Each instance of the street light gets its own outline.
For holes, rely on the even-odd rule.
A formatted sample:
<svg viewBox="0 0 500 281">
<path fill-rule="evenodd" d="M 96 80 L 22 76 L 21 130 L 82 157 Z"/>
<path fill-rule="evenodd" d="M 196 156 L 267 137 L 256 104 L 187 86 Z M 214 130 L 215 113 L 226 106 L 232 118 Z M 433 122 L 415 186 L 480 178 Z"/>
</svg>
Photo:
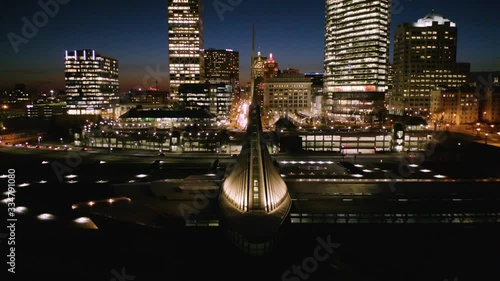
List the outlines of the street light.
<svg viewBox="0 0 500 281">
<path fill-rule="evenodd" d="M 488 133 L 486 133 L 485 136 L 485 144 L 487 144 L 488 137 Z"/>
</svg>

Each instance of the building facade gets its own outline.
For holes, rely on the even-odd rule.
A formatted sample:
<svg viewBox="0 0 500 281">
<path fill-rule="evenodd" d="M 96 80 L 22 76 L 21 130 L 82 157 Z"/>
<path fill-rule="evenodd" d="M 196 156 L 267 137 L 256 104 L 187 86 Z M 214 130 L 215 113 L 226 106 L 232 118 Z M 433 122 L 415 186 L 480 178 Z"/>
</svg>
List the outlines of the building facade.
<svg viewBox="0 0 500 281">
<path fill-rule="evenodd" d="M 16 84 L 13 90 L 11 91 L 6 91 L 2 93 L 0 93 L 0 104 L 4 104 L 7 105 L 7 104 L 12 107 L 19 107 L 17 108 L 23 107 L 31 103 L 32 99 L 31 95 L 30 94 L 27 90 L 25 84 Z"/>
<path fill-rule="evenodd" d="M 203 0 L 168 0 L 168 6 L 169 46 L 169 61 L 170 91 L 171 99 L 178 100 L 178 91 L 179 85 L 184 83 L 193 84 L 204 82 L 204 63 L 203 56 L 201 52 L 204 44 L 203 29 Z"/>
<path fill-rule="evenodd" d="M 482 109 L 481 116 L 481 121 L 492 124 L 500 124 L 500 86 L 494 86 L 483 89 L 485 94 L 484 105 L 481 109 Z"/>
<path fill-rule="evenodd" d="M 264 84 L 264 110 L 276 112 L 282 116 L 293 113 L 306 111 L 310 113 L 312 105 L 312 84 L 311 79 L 303 76 L 294 76 L 285 76 L 268 79 Z"/>
<path fill-rule="evenodd" d="M 183 105 L 187 109 L 205 109 L 216 116 L 220 119 L 224 119 L 229 116 L 232 103 L 232 96 L 233 90 L 231 85 L 223 84 L 215 84 L 205 83 L 203 84 L 181 84 L 179 88 L 179 98 Z"/>
<path fill-rule="evenodd" d="M 304 73 L 304 77 L 311 79 L 311 93 L 312 105 L 311 112 L 313 116 L 316 116 L 324 114 L 326 109 L 325 108 L 324 87 L 323 89 L 324 79 L 324 73 Z"/>
<path fill-rule="evenodd" d="M 390 18 L 391 0 L 374 1 L 368 0 L 326 0 L 326 9 L 325 56 L 324 63 L 325 71 L 324 90 L 327 95 L 327 107 L 336 120 L 366 120 L 383 108 L 384 98 L 387 88 L 387 70 L 390 40 Z"/>
<path fill-rule="evenodd" d="M 151 90 L 135 89 L 131 89 L 120 97 L 120 104 L 130 104 L 128 103 L 135 104 L 167 104 L 167 98 L 170 92 L 165 91 Z"/>
<path fill-rule="evenodd" d="M 67 112 L 67 107 L 65 102 L 61 102 L 63 103 L 41 104 L 28 105 L 26 108 L 26 114 L 28 118 L 49 118 L 53 116 L 61 115 L 65 115 Z"/>
<path fill-rule="evenodd" d="M 253 76 L 255 79 L 255 95 L 256 93 L 258 103 L 262 106 L 264 106 L 264 90 L 265 84 L 264 84 L 267 80 L 278 76 L 280 72 L 279 65 L 274 58 L 272 53 L 267 57 L 263 57 L 259 51 L 258 54 L 254 59 L 252 67 Z"/>
<path fill-rule="evenodd" d="M 430 111 L 433 121 L 443 124 L 453 125 L 472 124 L 479 121 L 479 101 L 476 94 L 475 88 L 469 87 L 461 87 L 459 88 L 451 88 L 440 90 L 432 91 L 430 95 Z"/>
<path fill-rule="evenodd" d="M 239 88 L 240 73 L 239 70 L 239 52 L 229 49 L 222 50 L 214 49 L 203 50 L 204 61 L 205 65 L 205 80 L 212 84 L 224 84 L 231 85 L 236 92 Z"/>
<path fill-rule="evenodd" d="M 112 111 L 112 107 L 118 101 L 119 81 L 118 60 L 105 56 L 98 53 L 94 50 L 77 50 L 73 51 L 66 51 L 65 56 L 65 77 L 66 99 L 69 115 L 96 115 L 105 114 Z"/>
<path fill-rule="evenodd" d="M 393 92 L 389 103 L 389 110 L 391 114 L 402 115 L 408 114 L 426 116 L 430 113 L 430 92 L 440 88 L 447 87 L 456 88 L 465 84 L 470 70 L 470 64 L 457 64 L 457 41 L 458 31 L 455 23 L 439 14 L 433 12 L 414 23 L 405 23 L 398 26 L 395 37 L 394 60 L 394 81 Z"/>
</svg>

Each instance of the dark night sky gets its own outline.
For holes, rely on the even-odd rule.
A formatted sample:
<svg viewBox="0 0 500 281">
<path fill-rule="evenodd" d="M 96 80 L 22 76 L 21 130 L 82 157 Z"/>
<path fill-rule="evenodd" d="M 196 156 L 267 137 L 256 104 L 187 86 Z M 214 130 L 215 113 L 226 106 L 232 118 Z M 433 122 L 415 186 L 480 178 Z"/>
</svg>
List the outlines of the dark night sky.
<svg viewBox="0 0 500 281">
<path fill-rule="evenodd" d="M 25 44 L 19 45 L 19 53 L 15 53 L 7 37 L 9 31 L 21 35 L 23 24 L 21 18 L 26 17 L 31 20 L 36 12 L 41 11 L 38 1 L 18 0 L 3 0 L 0 5 L 0 88 L 11 88 L 16 83 L 26 83 L 30 89 L 38 87 L 42 89 L 63 88 L 64 79 L 63 64 L 65 50 L 90 48 L 118 59 L 120 66 L 120 82 L 122 91 L 143 85 L 144 77 L 148 75 L 147 66 L 160 71 L 161 79 L 160 87 L 165 89 L 167 85 L 168 39 L 166 10 L 167 0 L 150 0 L 146 1 L 128 0 L 119 1 L 105 0 L 72 0 L 60 7 L 60 11 Z M 257 30 L 257 48 L 265 54 L 273 53 L 281 68 L 294 67 L 304 72 L 315 71 L 322 72 L 324 27 L 324 0 L 244 0 L 230 12 L 226 12 L 221 20 L 212 4 L 217 1 L 228 3 L 228 0 L 207 0 L 205 4 L 205 48 L 229 48 L 240 51 L 242 80 L 248 80 L 251 48 L 251 25 L 255 22 Z M 400 12 L 392 16 L 392 32 L 397 24 L 404 22 L 412 22 L 426 15 L 433 9 L 457 23 L 459 30 L 459 44 L 458 61 L 471 62 L 473 71 L 487 71 L 500 70 L 500 55 L 498 50 L 500 34 L 498 12 L 500 5 L 499 0 L 393 0 L 400 2 Z"/>
</svg>

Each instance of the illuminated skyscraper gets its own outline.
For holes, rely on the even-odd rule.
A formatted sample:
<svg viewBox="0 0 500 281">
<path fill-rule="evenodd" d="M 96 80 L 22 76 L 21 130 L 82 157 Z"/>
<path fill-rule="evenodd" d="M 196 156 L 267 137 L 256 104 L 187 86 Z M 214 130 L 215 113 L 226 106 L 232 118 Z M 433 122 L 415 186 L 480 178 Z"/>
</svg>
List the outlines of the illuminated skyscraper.
<svg viewBox="0 0 500 281">
<path fill-rule="evenodd" d="M 233 91 L 239 88 L 239 52 L 228 49 L 222 50 L 212 49 L 208 49 L 203 52 L 204 56 L 205 70 L 205 79 L 212 84 L 216 84 L 220 83 L 230 85 L 233 87 Z"/>
<path fill-rule="evenodd" d="M 401 115 L 407 114 L 428 116 L 430 109 L 431 91 L 449 87 L 457 88 L 466 83 L 470 68 L 470 64 L 457 63 L 457 40 L 458 34 L 456 24 L 433 11 L 423 18 L 414 23 L 406 23 L 399 25 L 396 30 L 394 52 L 394 81 L 393 94 L 390 99 L 389 108 L 390 113 Z"/>
<path fill-rule="evenodd" d="M 327 97 L 326 110 L 332 114 L 336 120 L 367 120 L 371 114 L 375 114 L 383 108 L 384 96 L 387 89 L 387 70 L 390 40 L 390 14 L 391 0 L 326 0 L 325 68 L 324 86 Z"/>
<path fill-rule="evenodd" d="M 75 115 L 83 115 L 87 114 L 94 115 L 98 115 L 112 111 L 112 103 L 118 100 L 119 85 L 118 60 L 101 55 L 94 50 L 75 50 L 73 51 L 66 51 L 65 56 L 65 73 L 66 99 L 68 107 L 68 114 Z"/>
<path fill-rule="evenodd" d="M 202 51 L 204 43 L 203 34 L 203 1 L 199 0 L 168 0 L 169 46 L 169 63 L 170 85 L 170 94 L 172 99 L 178 100 L 178 89 L 180 84 L 195 84 L 204 82 L 204 65 Z"/>
<path fill-rule="evenodd" d="M 258 103 L 262 106 L 264 105 L 264 83 L 269 79 L 274 78 L 278 76 L 280 71 L 279 69 L 279 65 L 274 58 L 272 53 L 267 57 L 261 56 L 261 52 L 258 52 L 258 56 L 254 58 L 252 67 L 253 77 L 255 77 L 255 94 L 257 95 L 257 99 Z"/>
</svg>

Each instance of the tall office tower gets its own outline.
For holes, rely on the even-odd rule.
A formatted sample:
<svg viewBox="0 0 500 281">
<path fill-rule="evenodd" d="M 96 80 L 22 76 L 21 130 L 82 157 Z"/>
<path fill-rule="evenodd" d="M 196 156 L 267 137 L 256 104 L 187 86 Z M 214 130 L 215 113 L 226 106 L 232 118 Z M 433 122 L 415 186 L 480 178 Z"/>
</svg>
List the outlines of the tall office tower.
<svg viewBox="0 0 500 281">
<path fill-rule="evenodd" d="M 195 84 L 204 82 L 204 69 L 203 56 L 201 52 L 204 44 L 203 31 L 203 0 L 168 0 L 168 7 L 169 43 L 169 63 L 170 85 L 170 95 L 173 100 L 178 100 L 178 89 L 180 84 Z"/>
<path fill-rule="evenodd" d="M 264 83 L 268 80 L 277 77 L 279 74 L 279 65 L 274 58 L 272 53 L 267 57 L 261 56 L 261 52 L 258 52 L 258 55 L 254 59 L 252 67 L 253 77 L 255 77 L 255 95 L 256 93 L 258 103 L 262 106 L 264 106 L 264 90 L 265 86 Z"/>
<path fill-rule="evenodd" d="M 101 55 L 94 50 L 77 50 L 73 51 L 66 51 L 65 56 L 65 77 L 66 99 L 69 115 L 98 115 L 112 111 L 111 105 L 118 100 L 119 85 L 118 60 Z"/>
<path fill-rule="evenodd" d="M 339 121 L 350 120 L 370 120 L 372 115 L 383 109 L 384 99 L 387 88 L 387 70 L 390 40 L 390 14 L 391 0 L 326 0 L 326 23 L 325 46 L 325 59 L 324 64 L 325 70 L 324 85 L 328 100 L 326 106 L 333 118 Z"/>
<path fill-rule="evenodd" d="M 239 52 L 230 49 L 220 50 L 212 49 L 208 49 L 203 51 L 204 60 L 205 66 L 205 80 L 213 84 L 221 84 L 219 83 L 230 85 L 233 87 L 233 92 L 239 89 Z"/>
<path fill-rule="evenodd" d="M 457 53 L 457 28 L 455 23 L 434 12 L 429 14 L 415 23 L 406 23 L 399 25 L 396 30 L 393 65 L 394 69 L 394 79 L 393 92 L 389 106 L 390 113 L 401 115 L 409 114 L 427 116 L 430 109 L 430 97 L 431 91 L 441 88 L 451 87 L 456 88 L 466 83 L 467 75 L 470 70 L 470 64 L 457 63 L 456 59 Z"/>
</svg>

